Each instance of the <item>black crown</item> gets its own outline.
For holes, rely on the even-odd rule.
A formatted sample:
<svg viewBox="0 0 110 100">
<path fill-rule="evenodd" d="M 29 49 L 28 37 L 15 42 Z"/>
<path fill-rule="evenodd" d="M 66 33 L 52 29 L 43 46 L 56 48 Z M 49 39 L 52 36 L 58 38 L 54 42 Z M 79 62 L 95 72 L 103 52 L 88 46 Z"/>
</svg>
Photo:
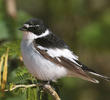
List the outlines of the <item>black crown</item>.
<svg viewBox="0 0 110 100">
<path fill-rule="evenodd" d="M 29 31 L 37 35 L 39 35 L 45 32 L 47 28 L 44 24 L 42 20 L 34 18 L 31 19 L 24 23 L 24 26 L 20 28 L 20 30 L 25 31 Z"/>
</svg>

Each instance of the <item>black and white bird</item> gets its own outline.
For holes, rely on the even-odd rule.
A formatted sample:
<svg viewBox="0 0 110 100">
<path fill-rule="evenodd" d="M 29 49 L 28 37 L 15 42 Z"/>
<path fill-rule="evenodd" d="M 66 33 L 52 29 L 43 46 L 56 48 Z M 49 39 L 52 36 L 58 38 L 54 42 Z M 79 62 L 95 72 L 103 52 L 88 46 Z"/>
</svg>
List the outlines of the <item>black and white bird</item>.
<svg viewBox="0 0 110 100">
<path fill-rule="evenodd" d="M 21 31 L 23 31 L 23 37 L 21 45 L 21 50 L 23 58 L 24 63 L 27 68 L 31 74 L 35 77 L 40 80 L 47 81 L 54 81 L 58 79 L 66 76 L 71 77 L 76 77 L 93 82 L 94 83 L 99 83 L 99 81 L 89 76 L 88 73 L 95 75 L 107 80 L 110 80 L 110 78 L 99 74 L 94 71 L 86 66 L 79 62 L 78 58 L 69 48 L 63 40 L 62 40 L 58 37 L 48 28 L 46 26 L 43 22 L 42 20 L 33 18 L 31 19 L 25 23 L 24 23 L 23 27 L 20 28 Z"/>
</svg>

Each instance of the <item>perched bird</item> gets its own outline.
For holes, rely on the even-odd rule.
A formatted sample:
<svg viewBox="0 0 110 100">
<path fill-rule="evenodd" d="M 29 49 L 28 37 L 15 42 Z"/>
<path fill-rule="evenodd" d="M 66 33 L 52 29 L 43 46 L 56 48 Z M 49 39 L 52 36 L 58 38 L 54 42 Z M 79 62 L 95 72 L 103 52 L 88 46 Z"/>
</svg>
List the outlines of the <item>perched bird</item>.
<svg viewBox="0 0 110 100">
<path fill-rule="evenodd" d="M 77 77 L 82 79 L 87 80 L 94 83 L 99 83 L 99 81 L 89 76 L 88 73 L 95 75 L 107 80 L 110 80 L 110 78 L 99 74 L 94 71 L 83 64 L 79 62 L 78 58 L 69 48 L 65 42 L 58 37 L 48 28 L 46 26 L 43 22 L 42 20 L 33 18 L 29 20 L 19 29 L 22 31 L 23 31 L 23 38 L 21 44 L 21 50 L 23 58 L 24 63 L 27 68 L 31 74 L 35 77 L 40 80 L 47 81 L 54 81 L 58 79 L 66 76 L 71 77 Z"/>
</svg>

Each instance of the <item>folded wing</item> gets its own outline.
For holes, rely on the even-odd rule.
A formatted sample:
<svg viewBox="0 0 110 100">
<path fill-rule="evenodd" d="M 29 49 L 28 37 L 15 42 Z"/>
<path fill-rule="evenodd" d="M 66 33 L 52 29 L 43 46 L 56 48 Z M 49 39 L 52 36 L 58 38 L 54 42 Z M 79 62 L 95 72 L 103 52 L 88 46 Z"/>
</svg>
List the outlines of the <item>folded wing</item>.
<svg viewBox="0 0 110 100">
<path fill-rule="evenodd" d="M 91 78 L 81 67 L 83 66 L 81 65 L 77 62 L 78 59 L 76 55 L 75 57 L 75 55 L 71 53 L 71 50 L 70 52 L 65 50 L 63 51 L 62 49 L 61 52 L 64 52 L 59 54 L 58 54 L 57 50 L 53 50 L 55 51 L 53 53 L 52 49 L 42 48 L 44 47 L 35 46 L 37 47 L 35 47 L 38 52 L 45 58 L 48 60 L 49 60 L 54 63 L 57 64 L 62 67 L 62 66 L 66 68 L 67 70 L 68 68 L 69 74 L 68 72 L 68 76 L 76 77 L 86 80 L 90 81 L 94 83 L 99 83 L 99 81 L 95 80 L 97 79 Z M 66 57 L 64 56 L 67 55 Z"/>
</svg>

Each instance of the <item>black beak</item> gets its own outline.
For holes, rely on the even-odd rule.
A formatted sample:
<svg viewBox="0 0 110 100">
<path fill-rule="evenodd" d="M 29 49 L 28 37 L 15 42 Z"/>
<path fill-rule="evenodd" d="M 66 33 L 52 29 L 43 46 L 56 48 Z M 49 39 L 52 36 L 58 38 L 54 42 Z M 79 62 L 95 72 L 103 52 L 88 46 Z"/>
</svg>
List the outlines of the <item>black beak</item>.
<svg viewBox="0 0 110 100">
<path fill-rule="evenodd" d="M 23 31 L 27 31 L 27 29 L 24 25 L 23 27 L 19 28 L 19 30 Z"/>
</svg>

